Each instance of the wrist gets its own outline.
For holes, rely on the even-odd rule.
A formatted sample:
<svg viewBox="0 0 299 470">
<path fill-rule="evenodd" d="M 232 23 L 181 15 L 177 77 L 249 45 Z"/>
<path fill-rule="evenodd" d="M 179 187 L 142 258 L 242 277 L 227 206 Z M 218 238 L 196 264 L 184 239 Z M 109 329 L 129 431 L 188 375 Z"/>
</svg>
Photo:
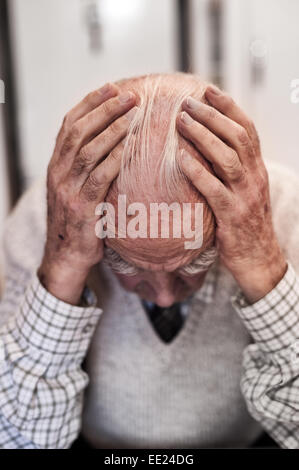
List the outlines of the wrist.
<svg viewBox="0 0 299 470">
<path fill-rule="evenodd" d="M 267 262 L 255 266 L 253 262 L 244 271 L 234 275 L 235 278 L 247 301 L 252 304 L 266 296 L 278 284 L 285 274 L 287 270 L 287 263 L 282 254 L 273 262 Z"/>
<path fill-rule="evenodd" d="M 80 301 L 86 282 L 89 271 L 89 269 L 81 266 L 80 268 L 57 262 L 50 261 L 45 257 L 42 262 L 37 274 L 41 283 L 48 292 L 58 299 L 73 305 L 78 305 Z"/>
</svg>

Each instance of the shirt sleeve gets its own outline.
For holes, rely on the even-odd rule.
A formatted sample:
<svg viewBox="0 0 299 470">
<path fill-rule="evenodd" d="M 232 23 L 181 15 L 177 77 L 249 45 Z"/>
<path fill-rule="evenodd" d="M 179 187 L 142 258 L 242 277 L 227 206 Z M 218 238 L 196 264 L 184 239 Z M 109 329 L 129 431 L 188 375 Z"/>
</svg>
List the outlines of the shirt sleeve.
<svg viewBox="0 0 299 470">
<path fill-rule="evenodd" d="M 96 297 L 87 287 L 84 292 L 84 307 L 78 307 L 67 304 L 57 299 L 44 289 L 35 274 L 23 296 L 18 308 L 0 328 L 0 448 L 68 448 L 78 435 L 80 429 L 83 398 L 83 392 L 88 382 L 87 374 L 81 369 L 81 364 L 86 355 L 89 344 L 102 310 L 96 307 Z M 0 315 L 2 306 L 7 309 L 8 302 L 4 299 L 0 307 Z M 12 289 L 8 291 L 11 298 Z"/>
<path fill-rule="evenodd" d="M 245 349 L 243 359 L 243 375 L 241 381 L 241 389 L 246 401 L 249 412 L 256 419 L 282 448 L 299 449 L 299 280 L 292 266 L 288 261 L 288 267 L 284 276 L 275 288 L 263 298 L 250 306 L 241 292 L 232 298 L 232 304 L 255 342 Z"/>
</svg>

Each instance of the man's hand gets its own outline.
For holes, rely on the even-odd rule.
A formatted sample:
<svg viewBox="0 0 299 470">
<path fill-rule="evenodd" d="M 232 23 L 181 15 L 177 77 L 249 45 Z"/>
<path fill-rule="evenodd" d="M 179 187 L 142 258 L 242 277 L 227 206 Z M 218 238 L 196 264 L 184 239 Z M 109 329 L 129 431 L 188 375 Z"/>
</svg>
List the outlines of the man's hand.
<svg viewBox="0 0 299 470">
<path fill-rule="evenodd" d="M 54 153 L 48 167 L 47 189 L 48 193 L 48 221 L 47 238 L 43 260 L 38 273 L 41 281 L 48 291 L 63 301 L 76 305 L 80 299 L 90 268 L 101 260 L 103 255 L 103 241 L 96 237 L 95 226 L 98 218 L 95 214 L 95 208 L 105 197 L 111 183 L 118 175 L 121 163 L 122 149 L 130 122 L 136 111 L 136 96 L 132 93 L 119 94 L 119 88 L 113 84 L 108 84 L 101 89 L 92 92 L 68 113 L 65 118 L 57 139 Z"/>
<path fill-rule="evenodd" d="M 203 157 L 211 163 L 216 176 L 212 174 L 195 158 L 183 150 L 181 154 L 181 165 L 184 172 L 197 189 L 204 195 L 216 218 L 216 241 L 222 262 L 231 272 L 239 284 L 248 301 L 252 303 L 265 296 L 278 283 L 285 273 L 287 265 L 278 243 L 273 229 L 267 172 L 261 156 L 259 140 L 254 125 L 230 97 L 215 87 L 209 86 L 206 91 L 206 96 L 211 106 L 188 97 L 183 104 L 183 112 L 179 114 L 177 122 L 179 130 L 185 138 L 191 141 Z"/>
</svg>

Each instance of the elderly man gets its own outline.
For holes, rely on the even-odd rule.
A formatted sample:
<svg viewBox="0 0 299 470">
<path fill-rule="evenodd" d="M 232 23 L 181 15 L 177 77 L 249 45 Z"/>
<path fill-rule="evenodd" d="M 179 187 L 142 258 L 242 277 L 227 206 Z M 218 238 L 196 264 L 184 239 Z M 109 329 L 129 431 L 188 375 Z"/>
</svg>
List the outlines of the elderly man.
<svg viewBox="0 0 299 470">
<path fill-rule="evenodd" d="M 139 77 L 107 85 L 89 95 L 66 115 L 48 168 L 47 195 L 45 181 L 38 182 L 22 199 L 8 221 L 5 234 L 6 286 L 1 308 L 0 351 L 0 446 L 12 448 L 70 448 L 80 431 L 91 447 L 157 448 L 204 447 L 248 447 L 266 430 L 281 447 L 299 449 L 299 284 L 296 272 L 299 267 L 299 202 L 297 178 L 279 166 L 264 164 L 256 131 L 253 124 L 231 98 L 214 86 L 206 85 L 195 75 L 170 74 Z M 115 220 L 116 236 L 97 237 L 95 227 L 109 212 L 99 214 L 97 207 L 104 202 L 116 209 L 120 195 L 125 195 L 125 211 L 132 202 L 148 209 L 151 203 L 192 204 L 191 221 L 195 225 L 195 207 L 202 207 L 202 239 L 198 246 L 186 249 L 186 235 L 163 237 L 161 224 L 152 238 L 149 226 L 142 237 L 137 237 L 141 218 L 135 225 L 136 236 L 130 237 L 121 232 L 119 215 Z M 134 223 L 135 214 L 127 209 L 125 224 Z M 103 235 L 109 222 L 103 224 Z"/>
</svg>

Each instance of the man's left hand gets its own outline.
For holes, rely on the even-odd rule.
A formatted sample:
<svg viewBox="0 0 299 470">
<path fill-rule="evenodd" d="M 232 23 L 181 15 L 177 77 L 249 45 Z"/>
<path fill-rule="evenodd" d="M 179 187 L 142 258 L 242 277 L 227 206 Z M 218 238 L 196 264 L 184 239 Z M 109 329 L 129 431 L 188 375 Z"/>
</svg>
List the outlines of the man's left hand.
<svg viewBox="0 0 299 470">
<path fill-rule="evenodd" d="M 234 276 L 248 301 L 252 303 L 260 299 L 273 289 L 283 276 L 288 266 L 279 245 L 273 228 L 269 190 L 268 175 L 261 154 L 259 139 L 254 124 L 229 96 L 213 86 L 208 86 L 205 95 L 210 105 L 205 104 L 190 97 L 183 102 L 183 112 L 178 115 L 177 124 L 182 135 L 193 143 L 201 155 L 212 164 L 215 176 L 206 169 L 197 158 L 182 150 L 180 160 L 183 171 L 200 193 L 205 197 L 215 216 L 217 226 L 216 231 L 216 242 L 221 260 Z"/>
</svg>

